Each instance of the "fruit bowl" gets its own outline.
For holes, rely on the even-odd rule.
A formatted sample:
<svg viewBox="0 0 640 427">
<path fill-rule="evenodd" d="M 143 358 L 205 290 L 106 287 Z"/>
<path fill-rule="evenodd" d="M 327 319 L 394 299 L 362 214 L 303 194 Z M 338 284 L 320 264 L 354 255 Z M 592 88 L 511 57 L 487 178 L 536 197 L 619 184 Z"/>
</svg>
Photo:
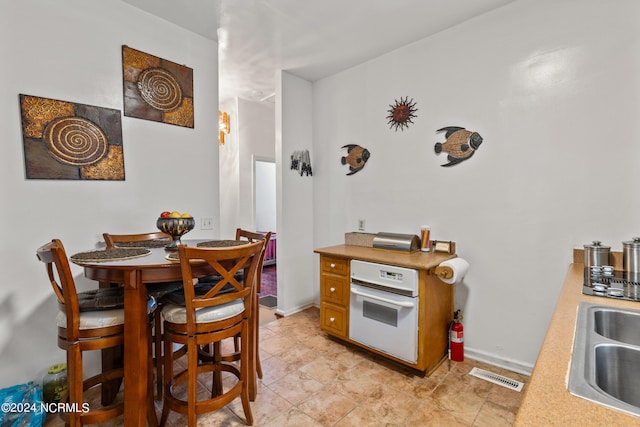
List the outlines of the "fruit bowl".
<svg viewBox="0 0 640 427">
<path fill-rule="evenodd" d="M 164 248 L 167 250 L 177 250 L 177 245 L 182 243 L 181 241 L 181 237 L 193 229 L 195 225 L 195 221 L 193 217 L 177 218 L 165 218 L 161 217 L 157 219 L 156 226 L 161 231 L 172 236 L 172 241 Z"/>
</svg>

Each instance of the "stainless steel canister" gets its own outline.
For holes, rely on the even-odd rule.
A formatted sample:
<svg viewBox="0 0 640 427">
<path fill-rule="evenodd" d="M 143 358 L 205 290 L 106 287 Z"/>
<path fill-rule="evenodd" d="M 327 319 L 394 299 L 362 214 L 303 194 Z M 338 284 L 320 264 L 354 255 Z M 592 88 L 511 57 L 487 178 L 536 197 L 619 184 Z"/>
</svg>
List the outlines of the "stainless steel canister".
<svg viewBox="0 0 640 427">
<path fill-rule="evenodd" d="M 640 272 L 640 237 L 636 237 L 629 241 L 623 242 L 623 270 L 626 272 Z"/>
<path fill-rule="evenodd" d="M 584 245 L 584 263 L 586 267 L 597 266 L 609 265 L 610 253 L 610 246 L 602 245 L 600 241 L 593 241 L 592 245 Z"/>
</svg>

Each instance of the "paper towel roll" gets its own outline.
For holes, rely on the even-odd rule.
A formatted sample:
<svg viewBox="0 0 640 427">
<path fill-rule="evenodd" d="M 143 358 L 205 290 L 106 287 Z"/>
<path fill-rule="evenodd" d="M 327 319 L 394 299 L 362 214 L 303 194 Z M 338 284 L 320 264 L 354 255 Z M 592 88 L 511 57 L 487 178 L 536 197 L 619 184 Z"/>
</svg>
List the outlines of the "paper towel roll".
<svg viewBox="0 0 640 427">
<path fill-rule="evenodd" d="M 449 277 L 445 277 L 439 276 L 440 280 L 448 284 L 452 284 L 460 282 L 465 276 L 467 272 L 469 267 L 469 263 L 465 260 L 458 257 L 442 262 L 438 267 L 447 267 L 451 270 L 453 274 Z"/>
</svg>

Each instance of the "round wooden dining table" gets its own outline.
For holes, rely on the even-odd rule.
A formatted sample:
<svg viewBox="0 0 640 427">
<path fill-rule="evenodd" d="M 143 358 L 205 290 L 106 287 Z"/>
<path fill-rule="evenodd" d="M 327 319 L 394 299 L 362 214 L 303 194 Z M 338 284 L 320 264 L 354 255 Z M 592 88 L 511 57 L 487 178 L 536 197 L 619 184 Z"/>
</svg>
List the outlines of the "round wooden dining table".
<svg viewBox="0 0 640 427">
<path fill-rule="evenodd" d="M 92 261 L 76 261 L 71 256 L 71 261 L 84 268 L 85 277 L 99 282 L 102 288 L 118 283 L 124 287 L 124 426 L 145 426 L 153 389 L 149 385 L 148 377 L 152 363 L 149 357 L 149 326 L 147 310 L 148 288 L 160 283 L 183 280 L 179 261 L 169 259 L 168 255 L 174 253 L 162 248 L 149 248 L 149 254 L 128 259 Z M 203 261 L 202 264 L 192 263 L 193 276 L 199 278 L 215 274 L 213 269 Z M 255 376 L 255 359 L 250 366 L 252 373 L 252 400 L 254 399 L 257 387 Z M 199 242 L 212 241 L 208 240 L 183 240 L 183 245 L 196 246 Z M 250 326 L 250 337 L 256 337 L 254 328 Z"/>
</svg>

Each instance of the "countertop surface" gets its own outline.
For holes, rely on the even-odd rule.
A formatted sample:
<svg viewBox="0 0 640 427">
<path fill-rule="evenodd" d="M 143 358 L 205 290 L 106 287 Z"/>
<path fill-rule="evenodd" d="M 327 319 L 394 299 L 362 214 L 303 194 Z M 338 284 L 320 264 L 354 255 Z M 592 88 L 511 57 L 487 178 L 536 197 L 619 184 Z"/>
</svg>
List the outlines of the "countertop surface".
<svg viewBox="0 0 640 427">
<path fill-rule="evenodd" d="M 457 257 L 456 254 L 441 253 L 414 251 L 415 252 L 404 252 L 345 244 L 328 247 L 315 249 L 314 252 L 325 255 L 341 258 L 355 258 L 368 261 L 419 269 L 427 269 L 435 267 L 444 261 Z"/>
<path fill-rule="evenodd" d="M 582 294 L 584 263 L 575 263 L 570 266 L 560 295 L 532 374 L 530 380 L 525 389 L 525 394 L 513 426 L 583 426 L 600 425 L 617 426 L 640 425 L 640 418 L 594 403 L 569 393 L 567 386 L 579 302 L 588 302 L 603 305 L 640 310 L 640 303 Z"/>
</svg>

